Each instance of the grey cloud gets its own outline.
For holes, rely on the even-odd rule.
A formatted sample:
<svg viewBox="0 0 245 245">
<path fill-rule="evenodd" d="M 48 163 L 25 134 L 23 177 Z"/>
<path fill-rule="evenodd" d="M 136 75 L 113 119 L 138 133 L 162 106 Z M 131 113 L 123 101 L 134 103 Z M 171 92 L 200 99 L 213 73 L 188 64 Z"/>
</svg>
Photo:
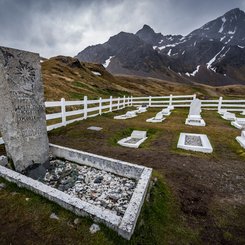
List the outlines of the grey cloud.
<svg viewBox="0 0 245 245">
<path fill-rule="evenodd" d="M 121 31 L 135 32 L 145 24 L 149 24 L 157 32 L 161 32 L 164 34 L 187 34 L 193 30 L 201 26 L 207 22 L 223 14 L 230 9 L 238 7 L 245 11 L 245 5 L 244 0 L 169 0 L 62 0 L 0 0 L 0 45 L 13 47 L 38 52 L 45 57 L 61 54 L 74 56 L 87 46 L 107 41 L 110 36 L 116 34 Z"/>
</svg>

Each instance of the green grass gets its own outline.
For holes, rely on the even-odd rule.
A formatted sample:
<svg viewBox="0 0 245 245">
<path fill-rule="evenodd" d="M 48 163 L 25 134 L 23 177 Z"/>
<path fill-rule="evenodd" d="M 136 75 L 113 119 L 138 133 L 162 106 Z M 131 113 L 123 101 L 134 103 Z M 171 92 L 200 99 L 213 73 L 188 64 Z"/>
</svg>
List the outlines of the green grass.
<svg viewBox="0 0 245 245">
<path fill-rule="evenodd" d="M 0 243 L 3 244 L 14 242 L 11 237 L 14 231 L 18 227 L 28 227 L 29 231 L 28 238 L 23 235 L 23 242 L 26 244 L 60 244 L 170 244 L 198 244 L 197 233 L 186 227 L 180 215 L 178 206 L 175 200 L 167 186 L 162 176 L 157 173 L 152 176 L 158 180 L 150 190 L 150 196 L 143 206 L 141 214 L 139 218 L 135 232 L 130 242 L 117 235 L 118 234 L 100 223 L 101 231 L 93 235 L 89 234 L 89 228 L 93 222 L 90 218 L 81 217 L 80 225 L 74 225 L 73 222 L 76 216 L 72 213 L 51 202 L 46 199 L 27 190 L 19 187 L 0 178 L 0 182 L 4 182 L 7 186 L 5 190 L 0 191 L 0 210 L 1 220 L 9 221 L 1 230 Z M 61 220 L 53 220 L 49 218 L 50 214 L 54 212 Z M 35 238 L 37 233 L 40 239 Z M 0 221 L 1 226 L 4 224 Z M 26 198 L 30 199 L 27 202 Z"/>
<path fill-rule="evenodd" d="M 146 123 L 146 119 L 155 115 L 161 109 L 153 108 L 135 118 L 124 120 L 113 120 L 113 116 L 122 114 L 134 108 L 125 108 L 125 109 L 102 115 L 69 125 L 49 132 L 49 137 L 53 143 L 138 164 L 142 164 L 157 169 L 154 173 L 153 178 L 157 177 L 158 181 L 151 190 L 149 200 L 145 202 L 136 227 L 135 232 L 130 242 L 120 237 L 113 231 L 102 225 L 102 231 L 92 236 L 88 232 L 92 219 L 81 218 L 81 226 L 71 227 L 66 224 L 72 221 L 77 216 L 44 199 L 25 190 L 16 196 L 12 196 L 11 192 L 20 190 L 14 185 L 9 189 L 0 192 L 0 229 L 5 230 L 12 226 L 12 230 L 0 237 L 0 243 L 5 244 L 15 232 L 16 227 L 29 227 L 42 237 L 47 237 L 49 244 L 64 244 L 58 238 L 65 239 L 66 244 L 208 244 L 203 241 L 203 232 L 210 226 L 215 228 L 210 233 L 205 233 L 204 238 L 209 237 L 218 230 L 223 240 L 217 240 L 233 243 L 237 241 L 243 241 L 244 235 L 241 231 L 244 227 L 244 221 L 245 213 L 242 207 L 234 207 L 233 202 L 229 203 L 226 199 L 222 200 L 223 196 L 230 198 L 231 193 L 213 193 L 217 184 L 225 186 L 230 184 L 230 180 L 222 179 L 222 174 L 234 169 L 234 171 L 242 171 L 245 158 L 245 152 L 235 140 L 236 136 L 240 135 L 240 131 L 221 118 L 216 111 L 209 111 L 203 110 L 202 117 L 207 122 L 207 127 L 192 127 L 184 124 L 188 113 L 188 109 L 175 109 L 170 116 L 161 123 L 152 124 Z M 212 190 L 210 200 L 207 205 L 208 215 L 212 215 L 213 220 L 209 224 L 209 218 L 200 216 L 195 217 L 182 211 L 182 203 L 178 194 L 180 189 L 185 188 L 192 193 L 194 184 L 198 184 L 198 191 Z M 176 147 L 180 132 L 199 133 L 207 134 L 214 149 L 213 154 L 206 154 L 181 150 Z M 130 135 L 133 130 L 148 130 L 148 138 L 139 150 L 129 149 L 117 145 L 117 141 Z M 208 171 L 219 171 L 215 177 L 214 187 L 210 187 L 206 176 Z M 55 211 L 61 218 L 61 221 L 49 221 L 49 214 Z M 101 126 L 103 130 L 98 132 L 87 130 L 87 126 Z M 197 180 L 196 174 L 206 178 Z M 26 196 L 31 197 L 31 201 L 25 202 Z M 38 238 L 32 237 L 33 241 L 39 242 Z M 14 219 L 8 218 L 12 215 L 17 215 Z M 172 176 L 176 176 L 172 182 Z M 177 180 L 183 176 L 183 180 Z M 166 181 L 163 175 L 166 174 Z M 44 240 L 40 240 L 41 245 Z M 205 168 L 206 164 L 210 167 Z"/>
</svg>

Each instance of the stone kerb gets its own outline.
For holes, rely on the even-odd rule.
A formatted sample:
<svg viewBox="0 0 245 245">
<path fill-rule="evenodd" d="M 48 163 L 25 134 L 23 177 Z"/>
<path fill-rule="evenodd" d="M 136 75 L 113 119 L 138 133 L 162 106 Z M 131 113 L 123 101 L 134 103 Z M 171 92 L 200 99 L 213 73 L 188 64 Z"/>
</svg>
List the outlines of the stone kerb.
<svg viewBox="0 0 245 245">
<path fill-rule="evenodd" d="M 67 148 L 54 145 L 50 145 L 50 149 L 53 155 L 68 160 L 81 164 L 90 166 L 130 178 L 133 178 L 137 180 L 137 184 L 125 213 L 123 217 L 119 216 L 111 211 L 86 202 L 47 185 L 4 167 L 0 166 L 0 176 L 8 180 L 17 184 L 18 186 L 23 187 L 43 196 L 48 199 L 55 202 L 61 206 L 81 216 L 89 216 L 96 221 L 102 222 L 119 233 L 123 237 L 129 240 L 133 234 L 141 208 L 142 207 L 149 183 L 152 171 L 152 169 L 142 166 L 137 165 L 100 156 Z"/>
</svg>

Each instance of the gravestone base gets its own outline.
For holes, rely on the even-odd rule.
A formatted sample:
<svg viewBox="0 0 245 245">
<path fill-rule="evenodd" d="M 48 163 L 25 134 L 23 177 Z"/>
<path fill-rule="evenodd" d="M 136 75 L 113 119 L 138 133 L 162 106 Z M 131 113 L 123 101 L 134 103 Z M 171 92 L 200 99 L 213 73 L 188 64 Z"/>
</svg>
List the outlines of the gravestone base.
<svg viewBox="0 0 245 245">
<path fill-rule="evenodd" d="M 70 189 L 66 192 L 53 187 L 49 184 L 53 181 L 52 176 L 45 176 L 45 181 L 49 179 L 50 183 L 48 184 L 28 177 L 22 174 L 2 166 L 0 166 L 0 176 L 11 182 L 16 183 L 18 186 L 26 188 L 58 204 L 64 208 L 71 211 L 80 216 L 89 216 L 97 222 L 101 222 L 110 228 L 114 230 L 120 235 L 126 239 L 130 240 L 135 228 L 147 191 L 151 176 L 152 169 L 146 167 L 88 153 L 50 144 L 50 151 L 53 157 L 61 159 L 65 165 L 67 171 L 73 170 L 69 165 L 71 161 L 75 167 L 75 164 L 83 176 L 83 171 L 94 171 L 98 174 L 103 174 L 106 176 L 119 179 L 118 181 L 120 184 L 121 178 L 126 191 L 121 194 L 126 194 L 127 190 L 131 189 L 131 195 L 124 207 L 123 213 L 118 214 L 117 210 L 113 210 L 113 207 L 107 208 L 97 201 L 83 200 L 76 193 L 83 190 L 83 180 L 80 179 L 81 185 L 77 182 L 75 186 L 70 186 Z M 108 190 L 111 199 L 113 199 L 115 203 L 118 196 L 114 193 L 115 189 L 115 182 Z M 96 185 L 101 183 L 102 179 L 96 178 L 91 186 L 96 190 Z M 66 176 L 69 178 L 80 177 L 72 174 Z M 58 172 L 61 170 L 59 164 L 54 172 Z M 85 182 L 90 183 L 88 182 L 85 175 Z M 90 193 L 94 195 L 92 188 Z M 132 188 L 128 185 L 134 184 Z M 94 174 L 95 173 L 91 173 L 92 178 Z"/>
<path fill-rule="evenodd" d="M 122 146 L 132 148 L 138 148 L 147 138 L 147 133 L 146 131 L 142 131 L 134 130 L 131 135 L 130 137 L 124 138 L 118 141 L 117 143 Z"/>
<path fill-rule="evenodd" d="M 242 123 L 240 123 L 236 121 L 233 121 L 232 120 L 231 125 L 237 128 L 238 129 L 240 129 L 245 128 L 245 121 Z"/>
<path fill-rule="evenodd" d="M 241 136 L 236 137 L 237 142 L 244 148 L 245 148 L 245 131 L 244 129 L 241 133 Z"/>
<path fill-rule="evenodd" d="M 245 150 L 245 138 L 244 138 L 240 136 L 238 136 L 237 138 L 236 136 L 236 140 Z"/>
<path fill-rule="evenodd" d="M 212 153 L 213 151 L 213 149 L 211 145 L 207 136 L 208 135 L 201 134 L 183 133 L 181 133 L 179 139 L 177 146 L 177 148 L 183 149 L 186 150 L 196 151 L 206 153 Z"/>
<path fill-rule="evenodd" d="M 197 126 L 206 126 L 206 124 L 204 120 L 203 119 L 199 119 L 187 118 L 185 123 L 186 125 Z"/>
<path fill-rule="evenodd" d="M 154 117 L 147 119 L 146 122 L 155 123 L 160 123 L 162 122 L 167 118 L 157 119 Z"/>
</svg>

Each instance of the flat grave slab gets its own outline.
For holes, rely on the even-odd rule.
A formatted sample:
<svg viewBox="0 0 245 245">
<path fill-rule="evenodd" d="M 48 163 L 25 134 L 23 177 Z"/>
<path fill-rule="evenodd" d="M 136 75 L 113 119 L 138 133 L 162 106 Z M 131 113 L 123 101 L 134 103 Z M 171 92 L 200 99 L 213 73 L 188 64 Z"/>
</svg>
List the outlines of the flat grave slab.
<svg viewBox="0 0 245 245">
<path fill-rule="evenodd" d="M 195 126 L 206 126 L 206 125 L 205 121 L 201 118 L 197 118 L 191 117 L 193 118 L 187 118 L 185 123 L 186 125 Z"/>
<path fill-rule="evenodd" d="M 95 126 L 91 126 L 86 129 L 96 131 L 101 131 L 103 128 Z"/>
<path fill-rule="evenodd" d="M 51 144 L 50 145 L 50 151 L 53 157 L 61 159 L 51 161 L 51 167 L 46 174 L 44 178 L 36 180 L 2 166 L 0 166 L 0 176 L 8 180 L 17 184 L 18 186 L 26 188 L 40 195 L 81 216 L 89 216 L 96 221 L 101 222 L 118 232 L 119 235 L 129 240 L 133 234 L 139 214 L 145 198 L 151 175 L 152 169 L 146 167 L 104 157 Z"/>
<path fill-rule="evenodd" d="M 138 111 L 135 110 L 133 111 L 129 111 L 125 114 L 117 116 L 114 116 L 114 119 L 120 120 L 124 120 L 136 117 L 137 116 L 136 113 Z"/>
<path fill-rule="evenodd" d="M 171 109 L 169 108 L 164 108 L 166 109 L 162 109 L 161 113 L 163 114 L 161 115 L 168 116 L 171 114 Z"/>
<path fill-rule="evenodd" d="M 137 148 L 147 139 L 146 135 L 147 133 L 146 131 L 142 131 L 134 130 L 131 135 L 130 137 L 124 138 L 118 141 L 118 144 L 122 146 L 133 148 Z"/>
<path fill-rule="evenodd" d="M 186 125 L 197 126 L 206 126 L 206 124 L 205 122 L 202 118 L 200 112 L 201 114 L 201 101 L 198 99 L 193 99 L 190 106 L 188 117 L 185 122 Z"/>
<path fill-rule="evenodd" d="M 213 151 L 213 149 L 211 145 L 207 136 L 208 135 L 201 134 L 183 133 L 181 133 L 179 139 L 177 146 L 177 148 L 180 148 L 185 150 L 189 150 L 202 152 L 207 153 L 212 153 Z"/>
<path fill-rule="evenodd" d="M 236 137 L 237 142 L 245 149 L 245 131 L 244 129 L 241 133 L 241 136 Z"/>
<path fill-rule="evenodd" d="M 239 129 L 245 128 L 245 118 L 236 118 L 236 120 L 231 122 L 231 125 Z"/>
<path fill-rule="evenodd" d="M 146 122 L 157 123 L 161 122 L 167 118 L 164 118 L 162 112 L 158 112 L 155 117 L 150 118 L 146 120 Z"/>
<path fill-rule="evenodd" d="M 226 112 L 221 116 L 221 117 L 226 120 L 232 121 L 236 119 L 236 115 L 234 113 Z"/>
</svg>

